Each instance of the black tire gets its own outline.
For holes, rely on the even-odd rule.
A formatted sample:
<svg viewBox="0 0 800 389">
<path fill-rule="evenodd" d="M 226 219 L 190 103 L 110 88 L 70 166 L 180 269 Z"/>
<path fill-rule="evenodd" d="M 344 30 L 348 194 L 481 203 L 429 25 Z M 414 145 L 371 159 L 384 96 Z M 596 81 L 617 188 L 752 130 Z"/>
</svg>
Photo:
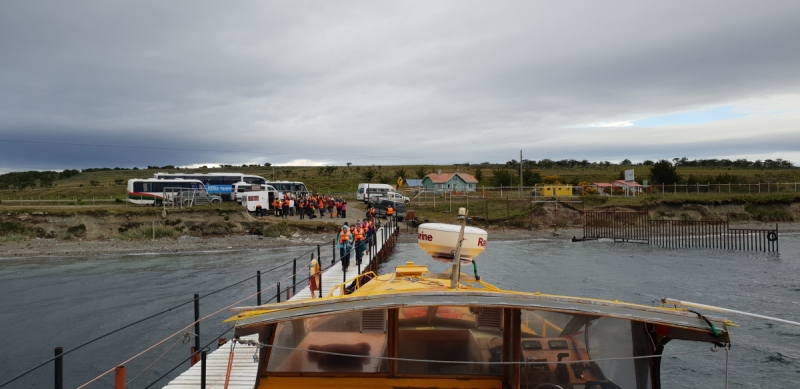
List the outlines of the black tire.
<svg viewBox="0 0 800 389">
<path fill-rule="evenodd" d="M 211 204 L 220 204 L 221 202 L 220 200 L 216 199 L 212 199 L 211 202 Z"/>
<path fill-rule="evenodd" d="M 774 242 L 778 240 L 777 232 L 771 231 L 767 233 L 767 238 L 770 242 Z"/>
</svg>

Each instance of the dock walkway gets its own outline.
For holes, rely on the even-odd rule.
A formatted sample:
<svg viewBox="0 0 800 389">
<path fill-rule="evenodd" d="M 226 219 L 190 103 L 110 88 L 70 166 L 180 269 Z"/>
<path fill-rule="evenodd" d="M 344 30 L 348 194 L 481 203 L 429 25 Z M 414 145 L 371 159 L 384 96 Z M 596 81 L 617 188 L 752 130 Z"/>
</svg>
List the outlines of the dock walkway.
<svg viewBox="0 0 800 389">
<path fill-rule="evenodd" d="M 258 365 L 256 348 L 239 344 L 235 347 L 233 365 L 228 389 L 253 389 L 256 382 Z M 206 388 L 224 388 L 227 369 L 231 348 L 229 343 L 207 354 L 206 377 Z M 350 280 L 358 275 L 358 267 L 354 258 L 356 253 L 353 253 L 347 271 L 343 271 L 341 261 L 337 261 L 331 267 L 324 269 L 321 276 L 322 292 L 323 297 L 327 297 L 332 289 L 346 280 Z M 200 387 L 201 379 L 201 362 L 196 364 L 166 385 L 163 389 L 196 389 Z M 387 239 L 383 237 L 384 232 L 389 238 L 396 230 L 396 226 L 390 225 L 384 230 L 379 230 L 376 239 L 376 248 L 372 253 L 380 253 L 387 244 Z M 310 290 L 307 286 L 289 299 L 289 301 L 298 301 L 311 299 Z M 367 250 L 363 255 L 361 271 L 365 272 L 370 265 L 369 260 L 369 253 Z M 243 336 L 241 339 L 258 341 L 258 335 Z"/>
</svg>

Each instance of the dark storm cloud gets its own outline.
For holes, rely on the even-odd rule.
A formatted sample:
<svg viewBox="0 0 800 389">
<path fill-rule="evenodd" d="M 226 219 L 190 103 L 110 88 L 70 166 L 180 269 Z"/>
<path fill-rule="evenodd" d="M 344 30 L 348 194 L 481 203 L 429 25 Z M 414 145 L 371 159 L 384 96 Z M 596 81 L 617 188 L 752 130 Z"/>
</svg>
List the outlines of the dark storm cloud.
<svg viewBox="0 0 800 389">
<path fill-rule="evenodd" d="M 532 158 L 640 159 L 679 156 L 709 157 L 785 153 L 783 157 L 800 162 L 800 155 L 787 141 L 796 141 L 800 78 L 800 3 L 790 2 L 477 2 L 81 2 L 28 1 L 0 3 L 0 138 L 79 143 L 219 150 L 211 152 L 43 145 L 0 142 L 0 169 L 10 169 L 283 162 L 298 160 L 386 164 L 420 162 L 504 161 L 518 156 L 519 148 Z M 742 106 L 783 113 L 701 125 L 651 128 L 579 128 L 586 123 L 637 119 L 720 105 Z M 407 158 L 368 158 L 375 154 L 399 155 Z"/>
</svg>

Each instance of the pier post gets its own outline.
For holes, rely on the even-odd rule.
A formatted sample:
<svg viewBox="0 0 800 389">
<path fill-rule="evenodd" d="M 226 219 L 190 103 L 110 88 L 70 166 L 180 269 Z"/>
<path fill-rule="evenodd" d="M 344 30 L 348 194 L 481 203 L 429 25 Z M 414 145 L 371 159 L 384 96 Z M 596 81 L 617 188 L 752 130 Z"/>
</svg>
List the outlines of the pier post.
<svg viewBox="0 0 800 389">
<path fill-rule="evenodd" d="M 333 265 L 335 263 L 336 259 L 336 237 L 334 237 L 334 239 L 332 241 L 332 261 L 331 265 Z"/>
<path fill-rule="evenodd" d="M 199 302 L 200 304 L 199 294 L 194 294 L 194 317 L 195 323 L 194 327 L 195 339 L 195 345 L 193 353 L 201 349 L 200 342 L 200 313 Z M 197 362 L 197 358 L 193 356 L 192 361 L 192 365 Z"/>
<path fill-rule="evenodd" d="M 292 285 L 293 283 L 292 290 L 292 294 L 295 295 L 296 293 L 296 283 L 297 265 L 297 261 L 296 257 L 293 261 L 293 268 Z"/>
<path fill-rule="evenodd" d="M 126 383 L 126 369 L 124 365 L 116 366 L 115 370 L 114 385 L 114 389 L 125 389 Z"/>
<path fill-rule="evenodd" d="M 321 258 L 321 250 L 320 245 L 317 245 L 317 257 L 318 261 L 320 264 L 322 263 Z"/>
<path fill-rule="evenodd" d="M 262 305 L 261 302 L 261 272 L 259 271 L 257 271 L 257 277 L 256 275 L 257 285 L 257 305 Z"/>
<path fill-rule="evenodd" d="M 200 388 L 205 389 L 206 389 L 206 370 L 207 352 L 202 350 L 201 355 L 201 367 L 200 384 L 201 382 Z"/>
<path fill-rule="evenodd" d="M 55 366 L 55 378 L 54 376 L 55 389 L 63 389 L 63 356 L 61 356 L 63 349 L 62 347 L 55 347 L 55 356 L 57 357 L 54 364 Z"/>
<path fill-rule="evenodd" d="M 277 303 L 280 303 L 281 301 L 281 285 L 278 281 L 276 291 Z"/>
</svg>

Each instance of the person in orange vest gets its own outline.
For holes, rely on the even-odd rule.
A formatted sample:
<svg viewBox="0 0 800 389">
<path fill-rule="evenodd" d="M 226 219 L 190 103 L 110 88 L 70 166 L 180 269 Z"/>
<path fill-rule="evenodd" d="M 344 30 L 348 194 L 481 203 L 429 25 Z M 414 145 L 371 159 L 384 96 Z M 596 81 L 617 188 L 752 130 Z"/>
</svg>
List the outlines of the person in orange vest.
<svg viewBox="0 0 800 389">
<path fill-rule="evenodd" d="M 304 214 L 305 210 L 304 209 L 304 200 L 302 199 L 298 199 L 297 204 L 298 202 L 298 207 L 299 219 L 303 220 L 305 215 Z"/>
<path fill-rule="evenodd" d="M 320 217 L 324 217 L 324 212 L 326 208 L 326 204 L 324 198 L 320 197 L 318 200 L 319 203 Z"/>
<path fill-rule="evenodd" d="M 374 208 L 371 206 L 370 206 L 367 211 L 367 218 L 371 220 L 373 217 L 374 219 L 375 212 Z"/>
<path fill-rule="evenodd" d="M 279 197 L 278 199 L 277 196 L 274 200 L 273 199 L 272 206 L 274 210 L 274 214 L 276 217 L 280 217 L 281 210 Z"/>
<path fill-rule="evenodd" d="M 390 204 L 387 209 L 386 214 L 387 218 L 392 217 L 393 217 L 394 211 L 393 207 Z"/>
<path fill-rule="evenodd" d="M 356 264 L 360 266 L 362 258 L 363 253 L 365 248 L 365 235 L 360 221 L 356 221 L 354 230 L 353 234 L 354 238 L 354 243 L 356 255 Z"/>
<path fill-rule="evenodd" d="M 311 299 L 316 298 L 317 294 L 315 293 L 319 288 L 321 284 L 321 271 L 319 263 L 316 259 L 312 259 L 309 265 L 309 272 L 310 276 L 309 281 L 309 289 L 311 293 Z"/>
<path fill-rule="evenodd" d="M 282 218 L 286 219 L 287 217 L 288 219 L 289 203 L 288 195 L 286 196 L 285 196 L 283 201 L 281 205 L 282 207 Z"/>
<path fill-rule="evenodd" d="M 347 223 L 345 223 L 342 228 L 337 237 L 338 245 L 340 252 L 340 256 L 342 263 L 342 268 L 345 272 L 349 266 L 349 262 L 350 256 L 351 246 L 353 239 L 352 235 L 349 230 Z"/>
</svg>

